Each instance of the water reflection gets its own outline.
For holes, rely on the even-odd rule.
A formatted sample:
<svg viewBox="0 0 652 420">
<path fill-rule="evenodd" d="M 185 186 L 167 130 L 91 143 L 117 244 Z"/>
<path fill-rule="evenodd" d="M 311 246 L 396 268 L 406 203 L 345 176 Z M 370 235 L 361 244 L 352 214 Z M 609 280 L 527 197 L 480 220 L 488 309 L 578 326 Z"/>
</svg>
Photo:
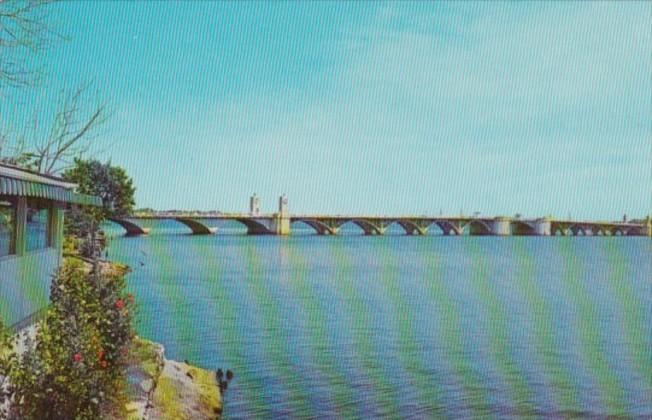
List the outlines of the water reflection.
<svg viewBox="0 0 652 420">
<path fill-rule="evenodd" d="M 645 238 L 554 238 L 331 237 L 299 236 L 290 238 L 231 236 L 191 237 L 182 228 L 163 224 L 168 231 L 145 238 L 112 239 L 110 255 L 135 267 L 128 283 L 141 302 L 138 328 L 141 334 L 165 344 L 169 357 L 193 360 L 210 369 L 228 365 L 239 375 L 226 396 L 225 417 L 372 417 L 491 416 L 652 415 L 652 329 L 651 242 Z"/>
</svg>

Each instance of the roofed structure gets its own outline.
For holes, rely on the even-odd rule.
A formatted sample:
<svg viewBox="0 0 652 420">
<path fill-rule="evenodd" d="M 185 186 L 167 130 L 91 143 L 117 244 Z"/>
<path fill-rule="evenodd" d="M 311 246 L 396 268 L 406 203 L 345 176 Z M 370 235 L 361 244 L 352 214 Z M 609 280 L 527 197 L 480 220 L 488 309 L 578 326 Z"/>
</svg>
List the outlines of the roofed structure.
<svg viewBox="0 0 652 420">
<path fill-rule="evenodd" d="M 0 163 L 0 318 L 4 323 L 18 329 L 29 322 L 48 303 L 51 279 L 60 265 L 62 256 L 64 216 L 65 210 L 73 205 L 96 206 L 102 205 L 101 198 L 76 192 L 77 185 L 58 177 L 40 174 L 11 165 Z"/>
</svg>

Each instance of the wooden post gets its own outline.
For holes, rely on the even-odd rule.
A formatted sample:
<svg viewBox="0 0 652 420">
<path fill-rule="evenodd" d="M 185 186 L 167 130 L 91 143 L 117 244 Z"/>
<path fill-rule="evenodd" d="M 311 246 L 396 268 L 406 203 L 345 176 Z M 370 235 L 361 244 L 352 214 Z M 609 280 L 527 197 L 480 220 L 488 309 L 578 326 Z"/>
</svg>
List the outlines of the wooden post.
<svg viewBox="0 0 652 420">
<path fill-rule="evenodd" d="M 50 207 L 49 211 L 48 242 L 48 246 L 56 249 L 61 250 L 63 243 L 64 213 L 64 209 L 59 206 L 57 202 Z"/>
<path fill-rule="evenodd" d="M 18 197 L 16 201 L 16 205 L 14 239 L 14 253 L 19 256 L 25 255 L 27 246 L 27 239 L 26 235 L 27 223 L 27 201 L 26 197 Z"/>
</svg>

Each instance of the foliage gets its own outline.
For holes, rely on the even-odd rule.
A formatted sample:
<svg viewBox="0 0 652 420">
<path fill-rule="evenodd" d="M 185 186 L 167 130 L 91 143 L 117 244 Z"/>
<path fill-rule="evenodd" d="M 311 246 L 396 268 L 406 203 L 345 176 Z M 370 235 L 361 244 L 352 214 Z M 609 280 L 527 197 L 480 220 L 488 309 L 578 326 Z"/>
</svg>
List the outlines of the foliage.
<svg viewBox="0 0 652 420">
<path fill-rule="evenodd" d="M 153 414 L 156 418 L 175 419 L 210 418 L 217 418 L 222 411 L 222 402 L 219 388 L 214 371 L 196 368 L 185 364 L 167 361 L 172 367 L 167 373 L 165 369 L 158 378 L 152 396 Z M 175 376 L 175 370 L 191 380 L 184 382 Z M 183 388 L 190 391 L 183 392 Z"/>
<path fill-rule="evenodd" d="M 6 418 L 7 416 L 6 407 L 9 397 L 6 378 L 11 368 L 15 362 L 15 355 L 13 352 L 14 341 L 9 332 L 4 326 L 0 319 L 0 418 Z"/>
<path fill-rule="evenodd" d="M 135 188 L 132 181 L 123 168 L 112 166 L 110 162 L 102 163 L 96 160 L 86 160 L 76 159 L 74 167 L 64 172 L 63 177 L 68 180 L 78 184 L 78 192 L 99 196 L 103 204 L 102 208 L 79 208 L 71 210 L 66 218 L 66 230 L 68 235 L 74 236 L 78 239 L 77 250 L 83 256 L 90 258 L 98 257 L 105 245 L 104 237 L 98 226 L 105 218 L 124 216 L 132 212 L 134 205 L 134 198 Z"/>
<path fill-rule="evenodd" d="M 47 418 L 62 419 L 94 419 L 116 407 L 125 386 L 124 367 L 129 346 L 134 334 L 131 325 L 133 297 L 124 294 L 124 277 L 117 274 L 102 272 L 96 267 L 89 269 L 87 265 L 76 259 L 68 259 L 53 281 L 51 291 L 52 302 L 43 320 L 38 323 L 38 329 L 34 342 L 27 340 L 25 352 L 15 360 L 8 372 L 13 415 L 20 418 L 35 419 Z"/>
<path fill-rule="evenodd" d="M 103 211 L 93 208 L 77 208 L 73 207 L 68 213 L 65 222 L 66 238 L 71 238 L 64 241 L 64 252 L 69 255 L 76 255 L 91 259 L 99 258 L 102 251 L 105 247 L 106 243 L 104 236 L 99 228 L 99 224 L 103 219 Z"/>
<path fill-rule="evenodd" d="M 103 204 L 103 217 L 121 217 L 130 214 L 133 210 L 135 204 L 134 199 L 135 188 L 131 179 L 123 168 L 116 166 L 112 166 L 110 162 L 102 163 L 97 160 L 89 160 L 75 159 L 74 163 L 74 167 L 67 170 L 62 174 L 65 179 L 78 184 L 78 190 L 80 193 L 89 194 L 101 197 Z"/>
<path fill-rule="evenodd" d="M 162 353 L 160 350 L 160 345 L 137 336 L 131 343 L 130 352 L 130 357 L 133 363 L 138 365 L 140 368 L 148 378 L 156 378 L 160 373 L 162 366 Z"/>
</svg>

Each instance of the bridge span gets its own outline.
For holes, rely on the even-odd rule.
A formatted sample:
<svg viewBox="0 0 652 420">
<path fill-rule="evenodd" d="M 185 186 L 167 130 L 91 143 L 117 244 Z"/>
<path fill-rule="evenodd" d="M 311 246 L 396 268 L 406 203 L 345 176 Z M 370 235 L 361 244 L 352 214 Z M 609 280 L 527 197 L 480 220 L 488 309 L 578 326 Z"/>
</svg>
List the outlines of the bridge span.
<svg viewBox="0 0 652 420">
<path fill-rule="evenodd" d="M 128 236 L 134 236 L 148 234 L 150 229 L 141 226 L 139 222 L 147 220 L 174 220 L 187 226 L 193 234 L 202 235 L 217 233 L 217 228 L 209 226 L 209 221 L 236 221 L 245 226 L 249 235 L 291 235 L 291 226 L 300 223 L 312 228 L 317 235 L 338 235 L 345 224 L 354 224 L 366 235 L 384 235 L 392 225 L 398 225 L 406 235 L 426 235 L 433 229 L 437 229 L 444 235 L 540 236 L 652 236 L 652 230 L 649 218 L 644 220 L 625 222 L 567 220 L 551 218 L 528 219 L 503 217 L 427 216 L 380 216 L 358 215 L 285 215 L 280 213 L 266 214 L 232 213 L 186 213 L 157 213 L 133 215 L 125 218 L 114 218 L 110 220 L 120 225 L 126 230 Z"/>
<path fill-rule="evenodd" d="M 124 218 L 110 218 L 111 221 L 120 225 L 126 230 L 127 237 L 149 234 L 150 229 L 141 226 L 138 222 L 146 220 L 174 220 L 187 226 L 193 234 L 200 235 L 214 234 L 218 229 L 208 225 L 208 221 L 236 221 L 245 226 L 249 235 L 291 235 L 291 226 L 300 223 L 311 228 L 319 235 L 338 235 L 345 224 L 357 225 L 365 235 L 384 235 L 393 224 L 399 226 L 406 235 L 427 235 L 431 229 L 437 229 L 444 235 L 448 235 L 539 236 L 652 236 L 652 223 L 649 216 L 644 220 L 615 222 L 605 221 L 579 221 L 558 219 L 547 217 L 531 219 L 516 217 L 511 217 L 419 216 L 324 215 L 290 215 L 285 194 L 279 198 L 277 213 L 262 214 L 259 210 L 259 198 L 254 194 L 250 199 L 250 213 L 157 212 L 134 214 Z"/>
</svg>

